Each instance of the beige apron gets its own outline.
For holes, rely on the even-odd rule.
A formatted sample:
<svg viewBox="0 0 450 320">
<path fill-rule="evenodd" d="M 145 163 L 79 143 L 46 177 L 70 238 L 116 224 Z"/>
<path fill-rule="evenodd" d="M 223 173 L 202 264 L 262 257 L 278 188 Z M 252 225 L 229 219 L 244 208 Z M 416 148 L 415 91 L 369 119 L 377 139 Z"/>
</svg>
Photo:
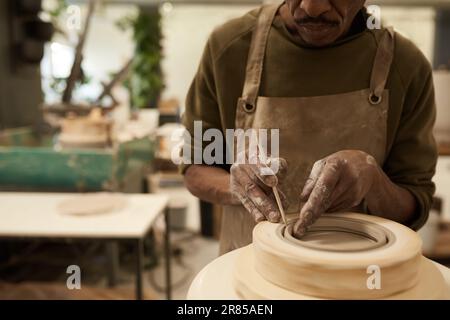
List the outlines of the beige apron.
<svg viewBox="0 0 450 320">
<path fill-rule="evenodd" d="M 394 47 L 394 33 L 391 28 L 386 30 L 378 47 L 372 71 L 370 88 L 348 93 L 315 97 L 264 97 L 258 96 L 262 76 L 263 64 L 269 34 L 272 24 L 280 5 L 266 5 L 261 10 L 251 43 L 242 98 L 238 102 L 236 116 L 236 128 L 279 129 L 279 155 L 288 161 L 288 175 L 280 187 L 289 199 L 291 204 L 287 211 L 288 213 L 299 212 L 300 203 L 299 198 L 314 162 L 338 151 L 352 149 L 365 151 L 375 157 L 378 163 L 382 166 L 385 156 L 387 125 L 387 114 L 389 103 L 389 92 L 385 88 L 393 57 Z M 225 206 L 223 211 L 220 252 L 222 254 L 252 243 L 252 231 L 255 224 L 251 215 L 241 206 Z"/>
</svg>

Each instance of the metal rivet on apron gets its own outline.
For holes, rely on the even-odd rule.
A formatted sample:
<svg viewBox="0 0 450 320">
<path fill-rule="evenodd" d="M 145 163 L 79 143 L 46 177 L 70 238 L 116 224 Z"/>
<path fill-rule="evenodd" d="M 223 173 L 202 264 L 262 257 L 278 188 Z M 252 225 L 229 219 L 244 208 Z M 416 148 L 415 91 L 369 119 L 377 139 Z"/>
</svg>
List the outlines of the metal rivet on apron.
<svg viewBox="0 0 450 320">
<path fill-rule="evenodd" d="M 373 93 L 371 93 L 369 97 L 369 101 L 372 105 L 376 105 L 380 104 L 382 100 L 382 96 L 378 96 Z"/>
<path fill-rule="evenodd" d="M 244 103 L 243 106 L 245 112 L 250 113 L 254 112 L 255 110 L 255 106 L 251 104 L 247 103 Z"/>
</svg>

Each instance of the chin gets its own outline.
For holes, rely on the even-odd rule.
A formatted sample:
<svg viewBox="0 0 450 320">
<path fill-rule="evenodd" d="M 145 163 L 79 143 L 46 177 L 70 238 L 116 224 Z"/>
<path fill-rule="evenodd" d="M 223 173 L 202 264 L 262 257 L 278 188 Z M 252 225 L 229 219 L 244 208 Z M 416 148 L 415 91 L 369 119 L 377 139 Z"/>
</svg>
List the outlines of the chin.
<svg viewBox="0 0 450 320">
<path fill-rule="evenodd" d="M 336 38 L 330 39 L 329 38 L 323 39 L 310 38 L 306 36 L 304 37 L 302 36 L 303 41 L 308 45 L 314 47 L 323 47 L 331 45 L 336 41 Z"/>
<path fill-rule="evenodd" d="M 331 45 L 339 39 L 341 32 L 338 30 L 332 28 L 325 31 L 315 30 L 309 30 L 299 27 L 298 33 L 302 39 L 307 45 L 315 47 L 322 47 Z"/>
</svg>

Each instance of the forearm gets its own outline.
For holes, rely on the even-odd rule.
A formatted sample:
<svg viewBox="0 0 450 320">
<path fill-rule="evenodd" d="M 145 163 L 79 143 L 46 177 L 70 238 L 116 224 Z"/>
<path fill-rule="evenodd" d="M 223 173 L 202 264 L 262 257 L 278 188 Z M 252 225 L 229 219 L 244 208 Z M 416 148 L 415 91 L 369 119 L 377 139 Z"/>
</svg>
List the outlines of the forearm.
<svg viewBox="0 0 450 320">
<path fill-rule="evenodd" d="M 230 189 L 230 174 L 223 169 L 211 166 L 201 165 L 191 165 L 186 171 L 184 180 L 187 188 L 193 195 L 204 201 L 216 204 L 225 205 L 234 205 L 239 203 L 232 196 Z"/>
<path fill-rule="evenodd" d="M 407 190 L 393 183 L 380 167 L 375 178 L 371 189 L 366 197 L 366 202 L 370 213 L 402 223 L 406 223 L 412 220 L 417 207 L 416 201 L 413 195 Z"/>
</svg>

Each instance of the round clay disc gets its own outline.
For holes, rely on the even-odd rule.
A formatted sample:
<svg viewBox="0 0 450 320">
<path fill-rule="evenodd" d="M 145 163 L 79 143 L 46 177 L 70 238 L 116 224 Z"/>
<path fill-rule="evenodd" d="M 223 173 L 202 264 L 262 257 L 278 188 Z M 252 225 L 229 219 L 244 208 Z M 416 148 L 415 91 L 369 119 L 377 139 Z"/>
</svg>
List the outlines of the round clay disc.
<svg viewBox="0 0 450 320">
<path fill-rule="evenodd" d="M 123 195 L 119 194 L 107 193 L 96 193 L 92 194 L 85 194 L 78 196 L 65 200 L 58 204 L 58 210 L 61 214 L 81 216 L 85 216 L 111 213 L 120 210 L 126 206 L 126 199 Z"/>
</svg>

